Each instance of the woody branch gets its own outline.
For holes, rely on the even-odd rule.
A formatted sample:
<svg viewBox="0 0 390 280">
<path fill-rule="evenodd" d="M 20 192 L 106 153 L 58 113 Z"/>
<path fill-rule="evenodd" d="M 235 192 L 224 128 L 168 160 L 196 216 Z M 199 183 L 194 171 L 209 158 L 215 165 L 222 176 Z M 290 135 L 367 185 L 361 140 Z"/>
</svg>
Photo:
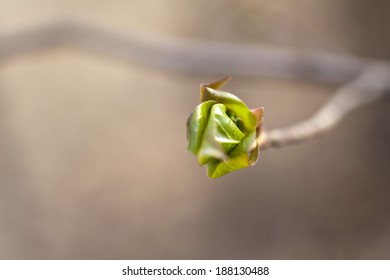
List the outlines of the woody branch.
<svg viewBox="0 0 390 280">
<path fill-rule="evenodd" d="M 376 100 L 390 90 L 390 64 L 385 61 L 379 61 L 317 51 L 308 51 L 302 52 L 292 49 L 257 47 L 223 43 L 187 41 L 180 41 L 169 38 L 148 38 L 135 34 L 124 34 L 106 29 L 94 24 L 72 20 L 63 20 L 22 31 L 0 35 L 0 62 L 25 53 L 40 51 L 60 45 L 68 45 L 113 56 L 130 63 L 138 63 L 166 70 L 206 73 L 212 74 L 302 80 L 313 80 L 333 84 L 342 85 L 335 93 L 311 118 L 281 129 L 266 130 L 258 140 L 261 148 L 280 147 L 308 140 L 329 131 L 354 109 Z"/>
</svg>

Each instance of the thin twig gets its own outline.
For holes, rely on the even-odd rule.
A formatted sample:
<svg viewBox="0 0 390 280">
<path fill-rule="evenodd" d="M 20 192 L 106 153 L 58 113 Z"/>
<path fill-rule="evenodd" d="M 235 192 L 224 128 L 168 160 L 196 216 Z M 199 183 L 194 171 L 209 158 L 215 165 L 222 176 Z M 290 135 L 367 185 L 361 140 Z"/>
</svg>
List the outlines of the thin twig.
<svg viewBox="0 0 390 280">
<path fill-rule="evenodd" d="M 33 28 L 29 30 L 6 34 L 0 36 L 0 62 L 25 53 L 44 50 L 60 45 L 66 45 L 103 53 L 131 63 L 139 63 L 166 70 L 207 73 L 223 75 L 313 80 L 336 84 L 344 84 L 315 115 L 308 119 L 286 128 L 264 131 L 259 142 L 261 148 L 279 147 L 304 141 L 327 132 L 336 125 L 351 111 L 377 99 L 390 89 L 390 67 L 388 62 L 357 58 L 352 56 L 334 54 L 318 51 L 300 51 L 292 49 L 257 47 L 226 43 L 183 41 L 159 37 L 147 38 L 134 34 L 122 34 L 99 27 L 95 24 L 91 25 L 84 22 L 63 20 Z"/>
<path fill-rule="evenodd" d="M 168 70 L 205 73 L 229 76 L 242 76 L 290 79 L 315 80 L 328 83 L 339 84 L 346 82 L 358 74 L 372 60 L 357 58 L 352 56 L 309 50 L 302 51 L 291 49 L 260 46 L 251 46 L 239 44 L 183 40 L 156 36 L 148 37 L 133 33 L 122 33 L 106 29 L 94 24 L 73 20 L 65 20 L 34 27 L 27 30 L 0 35 L 0 60 L 10 59 L 14 56 L 30 52 L 44 50 L 62 44 L 99 52 L 110 55 L 131 63 L 138 63 Z"/>
<path fill-rule="evenodd" d="M 388 66 L 384 64 L 376 64 L 367 68 L 364 72 L 351 82 L 341 87 L 311 118 L 285 128 L 265 131 L 258 143 L 263 150 L 272 147 L 279 147 L 301 142 L 311 139 L 327 132 L 335 126 L 348 114 L 353 110 L 366 104 L 376 100 L 390 90 L 390 72 Z"/>
</svg>

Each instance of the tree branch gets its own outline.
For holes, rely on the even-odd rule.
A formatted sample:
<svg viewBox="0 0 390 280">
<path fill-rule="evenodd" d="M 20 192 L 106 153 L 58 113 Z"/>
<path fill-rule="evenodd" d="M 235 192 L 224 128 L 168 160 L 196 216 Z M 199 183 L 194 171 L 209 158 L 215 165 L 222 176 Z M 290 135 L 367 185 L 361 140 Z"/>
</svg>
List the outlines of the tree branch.
<svg viewBox="0 0 390 280">
<path fill-rule="evenodd" d="M 378 63 L 370 66 L 360 75 L 352 81 L 343 86 L 310 118 L 286 128 L 265 131 L 258 140 L 261 148 L 266 149 L 272 147 L 279 147 L 291 144 L 302 142 L 325 133 L 332 129 L 335 126 L 348 114 L 353 110 L 366 104 L 375 101 L 389 91 L 390 87 L 390 74 L 389 67 L 385 64 Z"/>
<path fill-rule="evenodd" d="M 211 74 L 245 76 L 267 78 L 297 79 L 312 80 L 335 84 L 346 84 L 340 88 L 318 112 L 309 119 L 286 128 L 264 131 L 258 141 L 261 148 L 279 147 L 304 141 L 327 132 L 336 125 L 351 111 L 377 99 L 390 89 L 390 67 L 388 62 L 357 58 L 352 56 L 334 54 L 318 51 L 302 51 L 290 49 L 247 46 L 237 44 L 208 42 L 180 41 L 168 38 L 146 38 L 136 34 L 122 34 L 80 21 L 69 21 L 65 20 L 22 31 L 0 36 L 0 62 L 25 53 L 40 51 L 60 45 L 67 45 L 98 52 L 110 55 L 131 63 L 138 63 L 166 70 L 207 73 Z"/>
<path fill-rule="evenodd" d="M 91 25 L 85 22 L 72 20 L 63 20 L 22 31 L 0 35 L 0 61 L 25 53 L 39 51 L 59 45 L 67 45 L 107 54 L 132 63 L 138 63 L 168 70 L 205 73 L 232 76 L 243 76 L 273 78 L 315 80 L 328 83 L 341 84 L 356 76 L 372 60 L 357 58 L 352 56 L 328 53 L 320 51 L 306 50 L 302 51 L 291 49 L 260 46 L 251 46 L 239 44 L 183 40 L 153 36 L 153 38 L 139 35 L 141 34 L 120 33 L 100 27 L 96 24 Z"/>
</svg>

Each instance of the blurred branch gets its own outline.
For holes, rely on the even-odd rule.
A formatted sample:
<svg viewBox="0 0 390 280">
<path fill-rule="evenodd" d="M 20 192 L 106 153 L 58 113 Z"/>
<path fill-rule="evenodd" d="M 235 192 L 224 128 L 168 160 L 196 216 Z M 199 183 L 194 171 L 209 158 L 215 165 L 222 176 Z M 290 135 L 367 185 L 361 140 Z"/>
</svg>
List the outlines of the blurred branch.
<svg viewBox="0 0 390 280">
<path fill-rule="evenodd" d="M 344 84 L 316 114 L 307 120 L 283 129 L 276 129 L 265 132 L 259 141 L 262 148 L 276 147 L 303 141 L 326 132 L 335 126 L 351 111 L 356 108 L 379 98 L 390 88 L 390 67 L 388 62 L 363 59 L 346 55 L 333 54 L 319 51 L 298 50 L 278 48 L 257 47 L 226 43 L 188 41 L 180 41 L 168 38 L 148 38 L 135 34 L 123 34 L 78 21 L 60 21 L 27 30 L 0 36 L 0 62 L 25 53 L 40 51 L 60 45 L 66 45 L 103 53 L 131 63 L 138 63 L 167 70 L 204 73 L 224 75 L 312 80 L 335 84 Z"/>
<path fill-rule="evenodd" d="M 315 80 L 323 82 L 339 84 L 349 80 L 359 73 L 370 61 L 351 56 L 334 54 L 318 51 L 288 49 L 260 46 L 250 46 L 239 44 L 184 40 L 180 41 L 170 38 L 162 38 L 157 36 L 143 37 L 138 34 L 120 33 L 100 27 L 95 24 L 91 25 L 81 21 L 59 21 L 22 31 L 0 35 L 0 61 L 25 53 L 44 50 L 59 45 L 66 45 L 104 53 L 132 63 L 139 63 L 168 70 L 205 73 L 232 76 L 268 77 L 273 78 Z"/>
</svg>

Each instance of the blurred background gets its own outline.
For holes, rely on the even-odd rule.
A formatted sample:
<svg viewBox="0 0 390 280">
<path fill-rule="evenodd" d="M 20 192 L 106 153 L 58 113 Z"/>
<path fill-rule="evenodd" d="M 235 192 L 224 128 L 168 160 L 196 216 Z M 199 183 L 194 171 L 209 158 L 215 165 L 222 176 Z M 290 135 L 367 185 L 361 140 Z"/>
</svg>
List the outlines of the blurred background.
<svg viewBox="0 0 390 280">
<path fill-rule="evenodd" d="M 207 178 L 205 169 L 197 166 L 196 158 L 186 151 L 185 123 L 188 116 L 198 103 L 200 84 L 222 77 L 205 73 L 185 73 L 126 62 L 109 56 L 66 46 L 60 46 L 39 52 L 23 54 L 0 61 L 0 258 L 7 259 L 373 259 L 390 258 L 389 98 L 384 98 L 351 114 L 328 135 L 303 144 L 262 152 L 256 166 L 213 180 Z M 321 50 L 344 54 L 385 59 L 390 57 L 390 2 L 362 0 L 189 1 L 169 0 L 96 1 L 88 0 L 0 0 L 0 35 L 27 29 L 63 18 L 76 18 L 125 33 L 136 33 L 148 38 L 162 37 L 204 41 L 231 42 L 249 45 Z M 251 107 L 265 106 L 265 126 L 272 128 L 288 125 L 308 117 L 327 100 L 337 87 L 314 82 L 234 77 L 225 89 L 238 95 Z"/>
</svg>

